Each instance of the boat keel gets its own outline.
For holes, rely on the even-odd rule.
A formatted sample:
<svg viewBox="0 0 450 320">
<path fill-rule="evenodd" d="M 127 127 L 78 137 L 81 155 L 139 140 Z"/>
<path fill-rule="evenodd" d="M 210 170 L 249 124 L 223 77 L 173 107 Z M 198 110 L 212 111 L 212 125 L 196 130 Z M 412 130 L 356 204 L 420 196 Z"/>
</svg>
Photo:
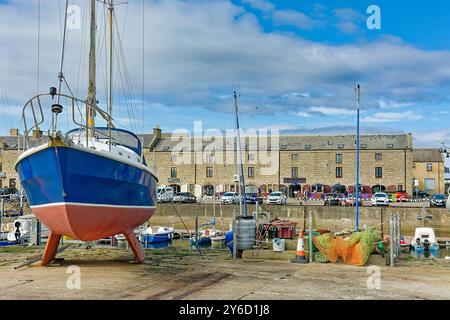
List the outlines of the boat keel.
<svg viewBox="0 0 450 320">
<path fill-rule="evenodd" d="M 141 263 L 145 260 L 145 255 L 140 243 L 135 234 L 133 230 L 130 231 L 123 234 L 125 235 L 127 241 L 133 252 L 136 258 L 136 263 Z"/>
<path fill-rule="evenodd" d="M 42 257 L 41 266 L 45 266 L 51 262 L 55 259 L 58 247 L 61 237 L 61 235 L 50 232 L 50 235 L 47 242 L 44 253 Z"/>
</svg>

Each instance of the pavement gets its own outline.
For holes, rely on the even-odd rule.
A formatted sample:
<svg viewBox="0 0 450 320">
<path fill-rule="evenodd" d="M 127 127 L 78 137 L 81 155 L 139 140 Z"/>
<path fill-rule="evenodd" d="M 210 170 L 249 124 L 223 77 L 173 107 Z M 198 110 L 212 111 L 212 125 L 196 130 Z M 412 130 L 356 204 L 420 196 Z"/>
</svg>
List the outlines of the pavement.
<svg viewBox="0 0 450 320">
<path fill-rule="evenodd" d="M 254 259 L 232 260 L 227 250 L 205 250 L 202 258 L 198 253 L 179 248 L 174 248 L 155 250 L 146 250 L 146 259 L 144 264 L 139 265 L 128 263 L 133 258 L 130 250 L 117 248 L 95 248 L 88 250 L 82 246 L 68 249 L 57 257 L 64 258 L 47 267 L 35 265 L 14 270 L 14 267 L 26 258 L 43 250 L 34 248 L 0 248 L 0 281 L 1 299 L 92 299 L 201 300 L 205 299 L 256 300 L 266 299 L 270 300 L 331 299 L 381 299 L 385 300 L 406 299 L 450 299 L 450 261 L 442 259 L 437 259 L 410 261 L 401 261 L 399 266 L 393 268 L 385 266 L 384 259 L 379 256 L 373 256 L 369 262 L 372 267 L 357 267 L 341 264 L 323 264 L 315 263 L 303 265 L 293 264 L 286 259 Z"/>
</svg>

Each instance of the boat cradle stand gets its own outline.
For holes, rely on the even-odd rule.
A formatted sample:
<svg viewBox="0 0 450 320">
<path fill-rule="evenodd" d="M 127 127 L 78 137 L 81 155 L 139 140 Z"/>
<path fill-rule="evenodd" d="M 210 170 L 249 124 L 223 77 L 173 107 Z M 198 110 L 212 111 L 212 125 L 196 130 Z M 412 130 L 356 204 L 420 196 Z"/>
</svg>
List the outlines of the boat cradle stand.
<svg viewBox="0 0 450 320">
<path fill-rule="evenodd" d="M 60 244 L 61 235 L 57 234 L 51 231 L 42 257 L 41 266 L 46 266 L 55 259 L 57 253 L 59 242 Z M 143 250 L 133 230 L 128 231 L 124 233 L 126 239 L 134 254 L 136 259 L 135 263 L 141 263 L 145 260 L 145 255 Z"/>
</svg>

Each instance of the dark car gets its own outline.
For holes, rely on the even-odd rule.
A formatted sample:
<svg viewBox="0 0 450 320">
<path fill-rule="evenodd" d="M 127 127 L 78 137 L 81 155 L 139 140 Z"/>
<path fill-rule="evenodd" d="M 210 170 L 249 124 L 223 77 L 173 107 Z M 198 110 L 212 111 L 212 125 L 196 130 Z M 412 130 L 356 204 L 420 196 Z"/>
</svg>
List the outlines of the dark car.
<svg viewBox="0 0 450 320">
<path fill-rule="evenodd" d="M 17 188 L 1 188 L 0 191 L 0 197 L 3 198 L 8 198 L 12 196 L 15 196 L 19 194 L 19 192 Z"/>
<path fill-rule="evenodd" d="M 255 193 L 246 193 L 245 197 L 246 203 L 251 204 L 256 204 L 257 201 L 259 205 L 263 203 L 263 198 L 259 196 Z"/>
<path fill-rule="evenodd" d="M 445 207 L 446 205 L 446 196 L 442 194 L 436 194 L 432 196 L 430 200 L 430 207 Z"/>
<path fill-rule="evenodd" d="M 428 198 L 430 195 L 426 192 L 421 190 L 417 190 L 417 189 L 413 191 L 413 197 L 418 198 Z"/>
<path fill-rule="evenodd" d="M 173 202 L 182 203 L 196 203 L 196 197 L 192 194 L 188 192 L 178 192 L 180 193 L 176 193 L 173 198 Z"/>
<path fill-rule="evenodd" d="M 327 206 L 339 206 L 341 205 L 341 201 L 338 196 L 337 194 L 329 193 L 330 194 L 326 194 L 324 198 L 324 205 Z"/>
</svg>

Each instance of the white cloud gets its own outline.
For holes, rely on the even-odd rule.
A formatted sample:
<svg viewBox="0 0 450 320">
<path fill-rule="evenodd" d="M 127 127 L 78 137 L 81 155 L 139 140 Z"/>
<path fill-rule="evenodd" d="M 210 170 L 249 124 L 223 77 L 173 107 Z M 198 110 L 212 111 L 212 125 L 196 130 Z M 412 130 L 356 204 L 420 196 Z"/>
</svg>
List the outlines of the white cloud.
<svg viewBox="0 0 450 320">
<path fill-rule="evenodd" d="M 364 22 L 366 17 L 359 12 L 351 8 L 339 8 L 332 11 L 334 12 L 336 21 L 335 26 L 340 32 L 348 34 L 354 34 L 361 30 L 362 26 L 364 26 Z"/>
<path fill-rule="evenodd" d="M 278 113 L 312 112 L 308 108 L 331 117 L 353 112 L 355 101 L 353 86 L 355 78 L 362 82 L 363 109 L 367 111 L 380 109 L 380 96 L 387 104 L 407 102 L 426 106 L 449 101 L 450 73 L 450 51 L 429 51 L 417 48 L 392 37 L 381 38 L 376 41 L 339 45 L 320 43 L 277 32 L 265 33 L 255 16 L 228 1 L 188 0 L 184 1 L 168 0 L 161 1 L 147 0 L 146 4 L 146 39 L 145 88 L 147 100 L 167 106 L 194 106 L 220 112 L 231 112 L 231 99 L 225 99 L 240 85 L 242 89 L 241 104 L 250 106 L 242 111 L 254 114 L 256 106 L 275 106 Z M 0 4 L 0 65 L 11 104 L 20 105 L 36 92 L 36 1 L 16 0 Z M 58 7 L 58 0 L 42 1 L 41 60 L 41 92 L 57 84 L 61 38 Z M 118 6 L 116 10 L 120 28 L 123 28 L 125 37 L 123 45 L 132 87 L 137 95 L 141 96 L 141 55 L 142 15 L 140 2 L 130 1 L 128 5 Z M 87 59 L 87 23 L 83 18 L 82 30 L 70 30 L 67 43 L 65 74 L 73 90 L 82 98 L 86 95 Z M 98 92 L 100 103 L 105 106 L 105 73 L 104 48 L 99 47 Z M 420 115 L 400 113 L 389 115 L 381 113 L 365 119 L 374 122 L 415 120 Z M 84 18 L 87 14 L 87 1 L 72 0 L 82 7 Z M 273 114 L 274 107 L 258 109 L 258 114 Z M 128 116 L 127 110 L 115 108 L 116 117 Z M 304 18 L 301 26 L 310 27 L 312 22 Z M 102 16 L 99 12 L 99 31 L 103 31 Z M 146 106 L 149 113 L 155 111 L 148 102 Z M 307 93 L 307 95 L 295 96 L 290 93 Z M 127 15 L 125 29 L 124 24 L 125 11 Z M 115 99 L 120 105 L 120 96 Z"/>
<path fill-rule="evenodd" d="M 412 111 L 406 111 L 404 112 L 381 112 L 365 117 L 361 119 L 361 122 L 372 123 L 398 122 L 405 121 L 416 121 L 422 119 L 422 115 L 414 112 Z"/>
<path fill-rule="evenodd" d="M 273 13 L 273 20 L 276 25 L 281 26 L 293 26 L 299 29 L 303 29 L 308 30 L 321 26 L 323 26 L 323 22 L 313 19 L 301 12 L 292 10 L 278 10 Z"/>
<path fill-rule="evenodd" d="M 320 106 L 322 107 L 312 107 L 308 109 L 309 114 L 310 113 L 317 113 L 324 116 L 347 116 L 354 115 L 356 114 L 356 110 L 347 109 L 339 108 L 326 107 Z"/>
<path fill-rule="evenodd" d="M 243 0 L 242 2 L 243 4 L 247 4 L 254 8 L 263 12 L 269 12 L 275 10 L 275 5 L 272 3 L 268 1 L 264 0 Z"/>
<path fill-rule="evenodd" d="M 385 100 L 380 99 L 378 102 L 381 109 L 391 109 L 396 108 L 407 107 L 412 105 L 412 103 L 406 102 L 398 102 L 390 100 L 387 101 Z"/>
</svg>

